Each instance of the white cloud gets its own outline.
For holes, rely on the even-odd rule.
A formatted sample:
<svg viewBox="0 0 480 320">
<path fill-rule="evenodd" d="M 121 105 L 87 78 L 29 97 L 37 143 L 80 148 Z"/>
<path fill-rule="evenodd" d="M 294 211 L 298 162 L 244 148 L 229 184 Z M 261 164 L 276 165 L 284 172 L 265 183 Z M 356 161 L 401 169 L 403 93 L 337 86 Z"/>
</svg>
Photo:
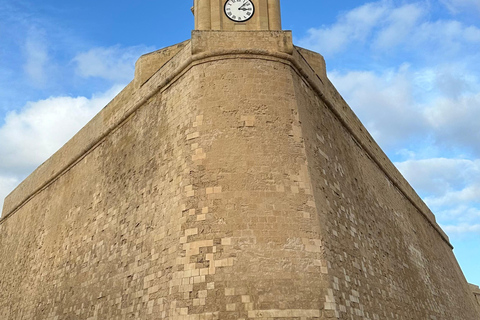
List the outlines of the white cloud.
<svg viewBox="0 0 480 320">
<path fill-rule="evenodd" d="M 39 165 L 46 160 L 65 143 L 120 91 L 124 84 L 133 79 L 135 62 L 141 54 L 154 50 L 148 46 L 94 48 L 85 52 L 75 54 L 76 49 L 85 45 L 70 35 L 65 36 L 64 31 L 46 21 L 30 20 L 13 12 L 0 12 L 6 19 L 0 21 L 0 26 L 9 25 L 24 31 L 6 36 L 5 45 L 1 50 L 8 59 L 0 71 L 0 81 L 8 84 L 0 95 L 3 99 L 0 109 L 11 110 L 7 115 L 0 111 L 0 183 L 0 206 L 10 191 Z M 45 91 L 50 88 L 56 92 L 77 91 L 88 92 L 92 87 L 92 81 L 79 81 L 78 77 L 87 78 L 99 78 L 109 80 L 93 83 L 114 86 L 109 91 L 89 97 L 55 96 L 42 100 L 25 103 L 27 96 L 45 96 Z M 25 77 L 18 77 L 18 69 L 24 72 Z M 16 48 L 19 43 L 22 54 L 18 55 Z M 11 11 L 16 8 L 7 8 Z"/>
<path fill-rule="evenodd" d="M 415 187 L 416 190 L 426 198 L 440 200 L 452 203 L 454 194 L 458 197 L 454 204 L 465 201 L 480 201 L 480 194 L 477 193 L 477 197 L 467 197 L 468 194 L 472 195 L 472 191 L 480 187 L 480 160 L 437 158 L 429 158 L 431 159 L 410 160 L 394 163 L 397 167 L 411 184 Z"/>
<path fill-rule="evenodd" d="M 115 86 L 104 93 L 95 95 L 91 98 L 81 97 L 53 97 L 43 100 L 29 103 L 18 112 L 12 112 L 7 115 L 4 123 L 0 128 L 0 208 L 2 208 L 4 199 L 14 188 L 21 181 L 39 165 L 46 160 L 64 144 L 97 113 L 121 90 L 123 86 Z"/>
<path fill-rule="evenodd" d="M 329 73 L 329 77 L 339 91 L 350 104 L 380 145 L 386 148 L 391 148 L 403 145 L 416 136 L 426 134 L 425 125 L 425 120 L 413 97 L 412 76 L 409 66 L 405 65 L 396 70 L 387 70 L 380 74 L 369 71 L 353 71 L 343 74 L 334 71 Z"/>
<path fill-rule="evenodd" d="M 73 60 L 77 65 L 76 71 L 78 75 L 88 78 L 91 77 L 97 77 L 115 81 L 129 81 L 133 79 L 135 61 L 143 54 L 147 52 L 153 51 L 153 49 L 145 46 L 138 46 L 123 48 L 119 46 L 107 47 L 109 48 L 100 47 L 94 48 L 86 52 L 78 54 Z"/>
<path fill-rule="evenodd" d="M 447 233 L 456 236 L 460 233 L 464 233 L 475 232 L 476 229 L 471 226 L 480 225 L 480 159 L 474 160 L 462 159 L 432 158 L 431 159 L 415 160 L 409 160 L 395 164 L 397 167 L 416 190 L 435 214 Z"/>
<path fill-rule="evenodd" d="M 299 41 L 300 45 L 317 51 L 328 57 L 340 52 L 346 51 L 353 43 L 357 48 L 366 45 L 375 54 L 384 53 L 389 54 L 394 49 L 402 52 L 407 48 L 413 48 L 415 53 L 429 59 L 437 57 L 462 53 L 465 45 L 473 45 L 472 50 L 478 51 L 478 44 L 480 44 L 480 29 L 475 26 L 469 26 L 454 20 L 446 20 L 428 21 L 428 2 L 421 1 L 395 6 L 392 1 L 379 1 L 365 4 L 341 15 L 333 25 L 310 29 L 307 35 Z"/>
<path fill-rule="evenodd" d="M 480 132 L 479 128 L 480 110 L 480 80 L 478 75 L 480 62 L 480 28 L 454 19 L 432 19 L 432 9 L 428 1 L 404 2 L 398 5 L 392 1 L 379 1 L 363 5 L 349 12 L 343 13 L 334 24 L 312 29 L 300 40 L 300 44 L 326 55 L 329 65 L 336 65 L 336 69 L 329 70 L 329 77 L 380 145 L 389 155 L 406 161 L 395 163 L 436 215 L 448 233 L 456 234 L 477 232 L 480 221 Z M 365 9 L 374 13 L 368 20 L 364 15 Z M 350 66 L 354 63 L 362 67 L 354 71 Z"/>
<path fill-rule="evenodd" d="M 107 92 L 99 95 L 95 95 L 90 99 L 83 97 L 54 97 L 35 102 L 29 102 L 24 108 L 17 112 L 11 112 L 6 116 L 4 125 L 0 129 L 0 178 L 4 179 L 8 177 L 22 178 L 28 174 L 37 166 L 43 162 L 63 145 L 103 107 L 114 97 L 121 87 L 117 86 Z M 6 196 L 0 193 L 0 198 Z"/>
<path fill-rule="evenodd" d="M 425 198 L 425 201 L 430 205 L 436 207 L 449 207 L 466 203 L 480 203 L 480 183 L 475 183 L 470 185 L 469 185 L 462 189 L 453 191 L 447 192 L 441 197 L 436 198 L 430 197 Z"/>
<path fill-rule="evenodd" d="M 436 132 L 437 143 L 454 148 L 462 148 L 480 156 L 480 129 L 479 125 L 480 113 L 480 92 L 473 94 L 468 94 L 462 95 L 457 98 L 440 97 L 433 101 L 429 107 L 424 111 L 424 115 L 432 129 Z"/>
<path fill-rule="evenodd" d="M 423 50 L 418 50 L 425 58 L 443 59 L 447 58 L 451 60 L 455 58 L 462 57 L 466 55 L 474 55 L 478 57 L 478 46 L 480 43 L 480 29 L 475 26 L 468 26 L 458 21 L 452 20 L 440 20 L 432 22 L 426 21 L 416 26 L 414 30 L 403 44 L 415 48 L 420 48 Z"/>
<path fill-rule="evenodd" d="M 410 66 L 404 65 L 396 69 L 389 69 L 381 72 L 365 71 L 351 71 L 344 73 L 336 71 L 329 72 L 329 77 L 336 87 L 366 126 L 380 145 L 388 151 L 403 149 L 411 150 L 412 144 L 421 145 L 423 149 L 427 145 L 458 154 L 469 154 L 480 156 L 480 132 L 479 128 L 480 110 L 480 84 L 474 74 L 470 73 L 468 69 L 460 66 L 428 68 L 419 70 L 411 70 Z"/>
<path fill-rule="evenodd" d="M 373 29 L 385 15 L 388 10 L 387 2 L 369 3 L 359 7 L 339 17 L 339 21 L 335 24 L 329 27 L 318 28 L 312 28 L 308 31 L 308 35 L 304 38 L 299 40 L 299 44 L 317 51 L 321 52 L 326 55 L 335 53 L 346 49 L 350 41 L 364 42 Z"/>
<path fill-rule="evenodd" d="M 480 207 L 474 204 L 466 203 L 459 205 L 453 205 L 449 208 L 439 207 L 437 214 L 437 219 L 442 220 L 444 225 L 464 225 L 466 224 L 471 225 L 476 224 L 480 224 Z"/>
<path fill-rule="evenodd" d="M 390 48 L 409 40 L 409 36 L 414 30 L 426 13 L 424 8 L 417 3 L 415 4 L 406 4 L 398 8 L 390 8 L 390 10 L 385 12 L 385 16 L 383 26 L 378 32 L 374 41 L 374 46 L 382 48 Z"/>
</svg>

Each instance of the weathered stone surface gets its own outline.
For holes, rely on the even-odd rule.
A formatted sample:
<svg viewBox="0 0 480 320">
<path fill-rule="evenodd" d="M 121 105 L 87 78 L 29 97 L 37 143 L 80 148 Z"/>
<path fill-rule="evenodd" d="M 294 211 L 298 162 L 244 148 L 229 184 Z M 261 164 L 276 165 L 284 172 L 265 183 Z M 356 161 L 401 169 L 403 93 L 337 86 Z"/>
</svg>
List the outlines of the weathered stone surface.
<svg viewBox="0 0 480 320">
<path fill-rule="evenodd" d="M 232 32 L 226 31 L 192 31 L 192 53 L 195 54 L 205 53 L 211 55 L 216 53 L 221 55 L 222 51 L 230 54 L 237 50 L 243 54 L 259 53 L 264 55 L 267 53 L 275 54 L 276 53 L 283 53 L 292 54 L 293 50 L 292 35 L 290 31 L 266 31 L 262 32 L 256 31 Z"/>
<path fill-rule="evenodd" d="M 480 311 L 480 290 L 479 286 L 471 284 L 469 284 L 470 287 L 474 295 L 476 301 L 478 305 L 479 313 Z"/>
<path fill-rule="evenodd" d="M 137 61 L 135 67 L 135 75 L 134 80 L 135 88 L 138 89 L 142 85 L 152 76 L 167 62 L 177 54 L 189 41 L 186 41 L 181 43 L 146 54 L 140 57 Z"/>
<path fill-rule="evenodd" d="M 391 163 L 327 79 L 322 56 L 291 45 L 290 32 L 254 32 L 230 33 L 196 31 L 174 56 L 149 64 L 147 70 L 159 70 L 138 87 L 133 81 L 75 137 L 31 175 L 6 199 L 0 227 L 0 319 L 303 319 L 407 319 L 478 320 L 474 297 L 453 255 L 448 239 L 436 223 L 433 215 Z"/>
</svg>

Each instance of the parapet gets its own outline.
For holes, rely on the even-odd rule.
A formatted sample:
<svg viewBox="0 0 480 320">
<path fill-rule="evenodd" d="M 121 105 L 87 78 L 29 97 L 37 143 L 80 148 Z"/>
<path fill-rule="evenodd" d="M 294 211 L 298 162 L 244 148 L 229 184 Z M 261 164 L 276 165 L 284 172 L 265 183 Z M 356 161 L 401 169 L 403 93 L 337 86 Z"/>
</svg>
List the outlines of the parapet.
<svg viewBox="0 0 480 320">
<path fill-rule="evenodd" d="M 145 83 L 151 77 L 164 65 L 171 59 L 183 48 L 190 42 L 188 40 L 181 43 L 164 48 L 147 54 L 142 55 L 137 61 L 135 65 L 135 70 L 134 83 L 136 90 Z"/>
</svg>

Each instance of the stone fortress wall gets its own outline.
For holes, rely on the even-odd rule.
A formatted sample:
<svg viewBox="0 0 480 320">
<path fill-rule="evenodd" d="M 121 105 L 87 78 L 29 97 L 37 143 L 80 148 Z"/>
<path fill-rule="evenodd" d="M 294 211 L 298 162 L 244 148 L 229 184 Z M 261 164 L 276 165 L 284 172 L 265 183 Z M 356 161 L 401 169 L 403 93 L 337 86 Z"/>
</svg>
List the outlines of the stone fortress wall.
<svg viewBox="0 0 480 320">
<path fill-rule="evenodd" d="M 469 284 L 475 297 L 476 303 L 477 301 L 479 312 L 480 310 L 480 290 L 479 286 L 471 284 Z"/>
<path fill-rule="evenodd" d="M 6 199 L 0 227 L 0 319 L 165 319 L 186 320 L 217 319 L 397 319 L 478 320 L 472 293 L 455 259 L 447 237 L 436 223 L 433 215 L 383 153 L 326 77 L 324 61 L 321 55 L 293 46 L 290 32 L 274 31 L 230 32 L 194 31 L 189 41 L 144 56 L 137 62 L 135 79 L 78 134 L 31 175 Z"/>
</svg>

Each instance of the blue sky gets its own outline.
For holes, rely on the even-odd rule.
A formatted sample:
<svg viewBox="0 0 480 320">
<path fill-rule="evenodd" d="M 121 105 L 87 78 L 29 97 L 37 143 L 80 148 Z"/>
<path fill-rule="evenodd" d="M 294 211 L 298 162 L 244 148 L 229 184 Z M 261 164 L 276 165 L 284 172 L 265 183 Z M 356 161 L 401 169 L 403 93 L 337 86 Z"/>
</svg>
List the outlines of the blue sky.
<svg viewBox="0 0 480 320">
<path fill-rule="evenodd" d="M 294 43 L 325 55 L 329 77 L 384 150 L 433 211 L 455 247 L 455 253 L 469 282 L 480 284 L 480 0 L 354 1 L 282 0 L 283 27 L 293 31 Z M 120 91 L 133 78 L 134 64 L 139 55 L 188 39 L 193 26 L 190 0 L 164 1 L 117 1 L 0 0 L 0 207 L 5 196 L 33 170 L 61 146 Z"/>
</svg>

